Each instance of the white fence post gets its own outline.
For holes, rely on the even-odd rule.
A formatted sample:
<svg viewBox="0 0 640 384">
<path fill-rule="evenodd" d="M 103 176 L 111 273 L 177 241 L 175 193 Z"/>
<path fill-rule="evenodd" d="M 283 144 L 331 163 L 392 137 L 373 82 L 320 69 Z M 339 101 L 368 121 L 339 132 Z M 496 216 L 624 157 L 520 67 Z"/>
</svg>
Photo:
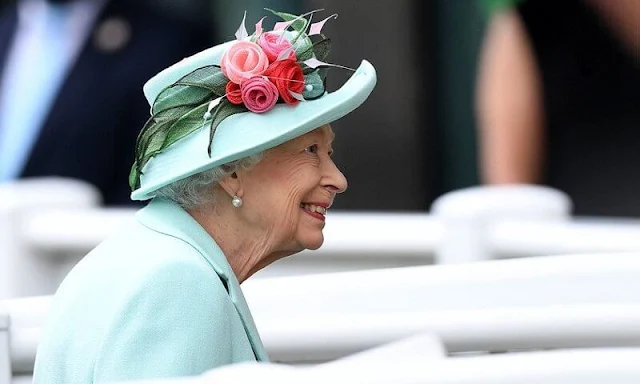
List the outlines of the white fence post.
<svg viewBox="0 0 640 384">
<path fill-rule="evenodd" d="M 525 185 L 511 185 L 509 186 L 486 186 L 464 189 L 443 195 L 434 202 L 431 208 L 432 213 L 436 218 L 440 219 L 444 229 L 441 241 L 436 248 L 436 259 L 438 264 L 449 264 L 493 259 L 493 252 L 488 236 L 490 226 L 500 220 L 509 219 L 517 219 L 537 221 L 550 221 L 565 220 L 570 217 L 572 203 L 567 195 L 559 191 L 545 187 Z"/>
<path fill-rule="evenodd" d="M 57 287 L 58 266 L 55 258 L 42 258 L 32 251 L 22 237 L 21 225 L 23 216 L 28 212 L 43 208 L 79 208 L 97 206 L 100 202 L 101 198 L 97 189 L 90 185 L 83 182 L 68 179 L 56 178 L 42 178 L 9 183 L 0 185 L 0 299 L 15 297 L 45 294 L 53 292 Z M 62 227 L 66 223 L 56 223 Z"/>
<path fill-rule="evenodd" d="M 11 378 L 12 376 L 10 360 L 9 329 L 10 322 L 8 312 L 0 302 L 0 384 L 11 384 Z"/>
</svg>

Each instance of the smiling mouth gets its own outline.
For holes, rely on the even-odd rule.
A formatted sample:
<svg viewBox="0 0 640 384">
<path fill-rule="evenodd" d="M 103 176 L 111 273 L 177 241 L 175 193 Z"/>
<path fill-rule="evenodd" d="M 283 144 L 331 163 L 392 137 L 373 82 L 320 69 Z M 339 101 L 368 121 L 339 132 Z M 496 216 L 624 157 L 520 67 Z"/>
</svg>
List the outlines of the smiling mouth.
<svg viewBox="0 0 640 384">
<path fill-rule="evenodd" d="M 305 212 L 310 214 L 314 217 L 321 219 L 323 219 L 327 212 L 327 208 L 318 205 L 302 203 L 301 202 L 300 206 Z"/>
</svg>

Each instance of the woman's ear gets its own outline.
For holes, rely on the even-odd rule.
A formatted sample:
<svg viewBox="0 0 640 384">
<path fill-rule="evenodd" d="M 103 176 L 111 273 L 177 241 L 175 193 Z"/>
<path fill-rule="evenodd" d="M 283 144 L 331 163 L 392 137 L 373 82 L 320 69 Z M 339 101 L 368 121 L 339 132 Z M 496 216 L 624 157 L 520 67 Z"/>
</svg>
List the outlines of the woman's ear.
<svg viewBox="0 0 640 384">
<path fill-rule="evenodd" d="M 231 197 L 235 196 L 242 197 L 243 193 L 242 186 L 242 172 L 234 172 L 228 176 L 221 180 L 220 180 L 219 184 L 224 191 Z"/>
</svg>

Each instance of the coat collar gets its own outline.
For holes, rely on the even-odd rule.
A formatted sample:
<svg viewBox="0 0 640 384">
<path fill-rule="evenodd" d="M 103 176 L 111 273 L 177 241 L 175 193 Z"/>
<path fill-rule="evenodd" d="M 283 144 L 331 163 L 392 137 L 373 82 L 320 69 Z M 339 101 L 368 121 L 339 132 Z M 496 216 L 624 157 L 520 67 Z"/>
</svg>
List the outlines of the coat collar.
<svg viewBox="0 0 640 384">
<path fill-rule="evenodd" d="M 230 297 L 239 314 L 255 355 L 258 361 L 267 361 L 268 358 L 238 281 L 222 251 L 212 238 L 197 221 L 178 205 L 170 201 L 156 198 L 151 201 L 148 206 L 137 212 L 136 218 L 141 224 L 157 232 L 183 240 L 195 248 L 206 260 L 227 288 Z"/>
</svg>

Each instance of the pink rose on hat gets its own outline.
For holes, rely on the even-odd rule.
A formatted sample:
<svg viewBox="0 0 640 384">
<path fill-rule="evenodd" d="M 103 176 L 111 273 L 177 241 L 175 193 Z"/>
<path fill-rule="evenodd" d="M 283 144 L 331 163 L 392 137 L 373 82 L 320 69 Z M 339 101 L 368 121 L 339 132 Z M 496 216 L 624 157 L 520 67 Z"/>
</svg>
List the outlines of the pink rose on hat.
<svg viewBox="0 0 640 384">
<path fill-rule="evenodd" d="M 276 61 L 280 53 L 292 47 L 291 42 L 281 34 L 272 32 L 266 32 L 261 34 L 259 38 L 257 43 L 263 50 L 266 54 L 270 62 Z M 287 58 L 292 59 L 296 59 L 295 52 L 292 48 Z"/>
<path fill-rule="evenodd" d="M 265 77 L 261 76 L 254 76 L 242 83 L 241 88 L 241 95 L 245 106 L 251 111 L 257 113 L 263 113 L 272 109 L 278 100 L 279 94 L 278 90 L 274 84 Z"/>
<path fill-rule="evenodd" d="M 229 80 L 237 84 L 241 84 L 252 77 L 262 75 L 270 63 L 266 54 L 258 44 L 245 40 L 241 40 L 232 45 L 222 56 L 220 65 L 223 73 Z"/>
</svg>

